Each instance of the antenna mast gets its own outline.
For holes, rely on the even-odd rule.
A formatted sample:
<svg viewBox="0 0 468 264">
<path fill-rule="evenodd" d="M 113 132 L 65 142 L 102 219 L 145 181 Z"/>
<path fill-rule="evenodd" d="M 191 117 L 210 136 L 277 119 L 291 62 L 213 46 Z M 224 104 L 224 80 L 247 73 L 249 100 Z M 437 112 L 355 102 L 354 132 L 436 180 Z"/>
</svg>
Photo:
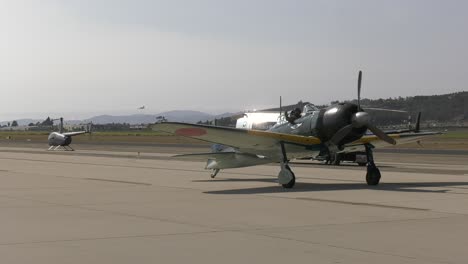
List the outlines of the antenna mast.
<svg viewBox="0 0 468 264">
<path fill-rule="evenodd" d="M 282 98 L 280 95 L 280 105 L 279 109 L 280 111 L 279 120 L 281 123 L 282 115 Z"/>
</svg>

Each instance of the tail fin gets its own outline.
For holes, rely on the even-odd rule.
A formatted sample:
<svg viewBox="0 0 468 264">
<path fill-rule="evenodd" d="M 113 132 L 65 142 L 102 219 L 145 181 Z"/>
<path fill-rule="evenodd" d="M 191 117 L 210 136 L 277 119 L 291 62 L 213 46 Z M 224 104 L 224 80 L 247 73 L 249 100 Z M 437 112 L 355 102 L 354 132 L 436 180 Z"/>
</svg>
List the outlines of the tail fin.
<svg viewBox="0 0 468 264">
<path fill-rule="evenodd" d="M 64 131 L 64 128 L 63 117 L 60 117 L 59 134 L 60 133 L 61 135 Z"/>
<path fill-rule="evenodd" d="M 415 132 L 419 132 L 420 130 L 420 124 L 421 112 L 419 112 L 417 117 L 416 124 L 414 131 Z"/>
</svg>

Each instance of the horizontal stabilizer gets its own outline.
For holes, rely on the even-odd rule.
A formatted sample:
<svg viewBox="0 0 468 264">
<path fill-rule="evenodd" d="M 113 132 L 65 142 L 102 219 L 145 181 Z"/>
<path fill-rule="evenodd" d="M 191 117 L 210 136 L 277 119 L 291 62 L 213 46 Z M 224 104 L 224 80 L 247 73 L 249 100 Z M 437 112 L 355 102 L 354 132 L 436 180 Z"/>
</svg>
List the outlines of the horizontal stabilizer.
<svg viewBox="0 0 468 264">
<path fill-rule="evenodd" d="M 186 154 L 173 156 L 170 158 L 174 159 L 188 161 L 206 161 L 207 163 L 205 169 L 220 169 L 235 168 L 252 166 L 256 165 L 267 164 L 273 162 L 271 159 L 247 153 L 231 152 L 214 152 L 212 153 Z"/>
</svg>

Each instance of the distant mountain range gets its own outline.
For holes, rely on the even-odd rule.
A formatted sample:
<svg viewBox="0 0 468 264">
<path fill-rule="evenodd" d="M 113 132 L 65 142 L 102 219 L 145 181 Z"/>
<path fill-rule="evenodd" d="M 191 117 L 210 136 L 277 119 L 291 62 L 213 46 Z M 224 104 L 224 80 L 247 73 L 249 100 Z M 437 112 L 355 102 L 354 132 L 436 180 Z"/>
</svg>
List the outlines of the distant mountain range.
<svg viewBox="0 0 468 264">
<path fill-rule="evenodd" d="M 158 120 L 155 118 L 159 116 L 163 116 L 169 121 L 176 122 L 180 122 L 195 123 L 199 121 L 213 120 L 216 119 L 231 116 L 238 113 L 226 113 L 218 115 L 214 115 L 198 111 L 184 110 L 175 110 L 173 111 L 169 111 L 156 114 L 145 114 L 123 115 L 119 116 L 107 115 L 101 115 L 92 117 L 88 119 L 80 120 L 64 120 L 66 124 L 81 124 L 88 123 L 99 124 L 122 123 L 128 123 L 133 125 L 138 124 L 145 124 L 154 123 Z M 34 119 L 20 119 L 16 120 L 19 126 L 26 126 L 31 123 L 35 123 L 44 121 L 46 117 L 45 116 L 44 120 Z M 12 121 L 4 121 L 0 122 L 0 125 L 6 125 L 12 122 Z"/>
</svg>

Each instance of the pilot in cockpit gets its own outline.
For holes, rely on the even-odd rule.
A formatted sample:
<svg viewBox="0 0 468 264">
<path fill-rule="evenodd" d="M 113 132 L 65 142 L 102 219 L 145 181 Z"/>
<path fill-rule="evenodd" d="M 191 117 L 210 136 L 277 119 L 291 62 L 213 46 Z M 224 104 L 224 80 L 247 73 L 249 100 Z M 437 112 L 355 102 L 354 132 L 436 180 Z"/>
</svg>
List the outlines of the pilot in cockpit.
<svg viewBox="0 0 468 264">
<path fill-rule="evenodd" d="M 285 116 L 287 121 L 292 124 L 294 124 L 294 121 L 300 118 L 301 118 L 301 116 L 302 112 L 300 108 L 295 108 L 295 109 L 291 111 L 289 115 L 285 111 Z"/>
</svg>

